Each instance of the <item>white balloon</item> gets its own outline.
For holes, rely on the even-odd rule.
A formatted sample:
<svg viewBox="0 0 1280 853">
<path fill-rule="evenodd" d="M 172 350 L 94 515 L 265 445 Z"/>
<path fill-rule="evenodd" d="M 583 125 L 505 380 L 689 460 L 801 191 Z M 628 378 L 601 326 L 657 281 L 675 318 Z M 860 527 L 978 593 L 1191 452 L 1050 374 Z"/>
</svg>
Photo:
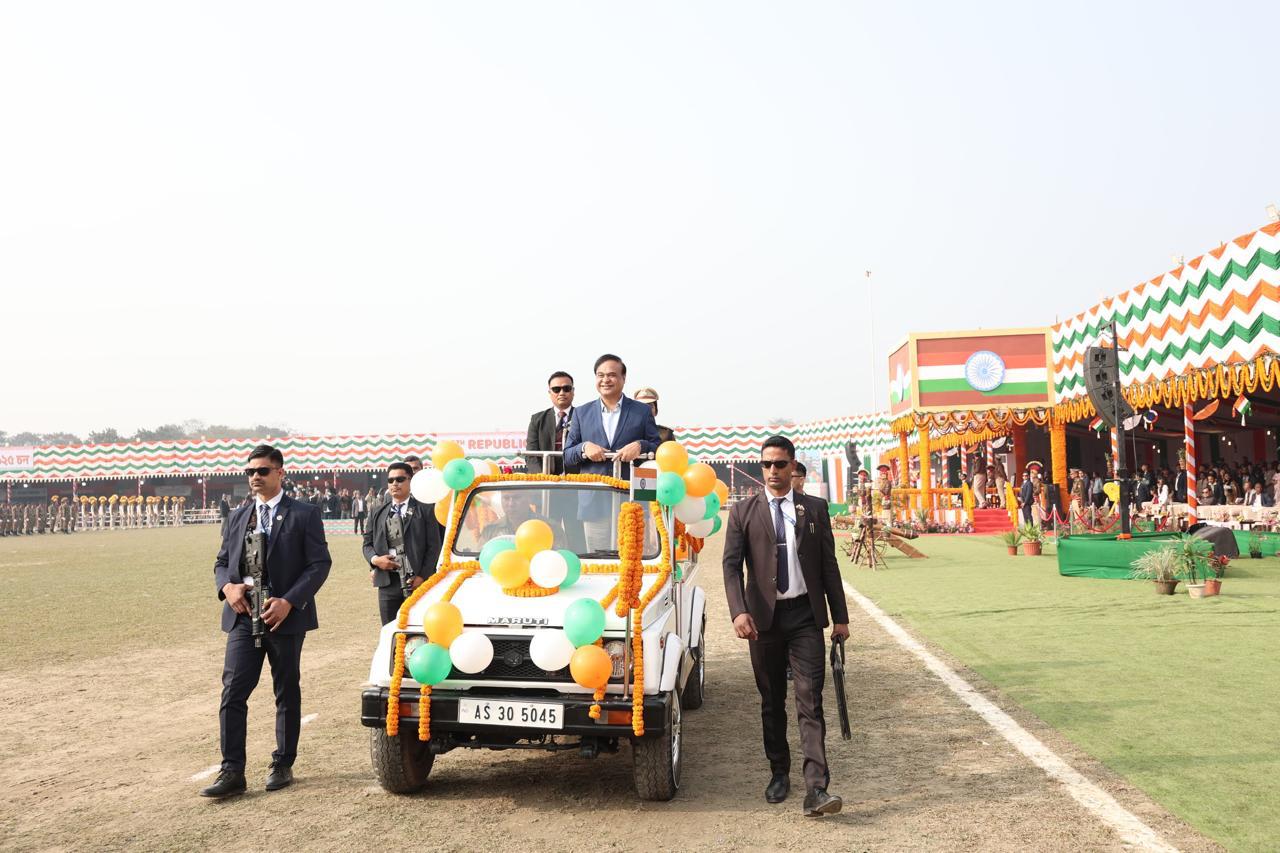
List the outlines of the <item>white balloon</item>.
<svg viewBox="0 0 1280 853">
<path fill-rule="evenodd" d="M 688 525 L 692 525 L 702 521 L 706 511 L 706 505 L 704 497 L 686 497 L 675 505 L 674 511 L 677 519 Z"/>
<path fill-rule="evenodd" d="M 554 550 L 545 550 L 534 555 L 530 563 L 530 577 L 535 585 L 545 588 L 556 588 L 566 579 L 568 572 L 568 565 L 563 555 Z"/>
<path fill-rule="evenodd" d="M 412 496 L 422 503 L 433 504 L 445 499 L 452 491 L 444 481 L 443 475 L 438 469 L 430 468 L 425 468 L 413 476 L 410 482 L 410 491 Z"/>
<path fill-rule="evenodd" d="M 492 471 L 487 460 L 479 459 L 472 459 L 467 461 L 469 461 L 477 477 L 491 475 Z"/>
<path fill-rule="evenodd" d="M 540 668 L 549 672 L 557 671 L 569 665 L 570 660 L 575 650 L 573 645 L 563 630 L 555 629 L 542 629 L 534 632 L 529 648 L 530 659 Z"/>
<path fill-rule="evenodd" d="M 478 631 L 465 631 L 453 641 L 449 648 L 452 663 L 459 671 L 470 674 L 479 673 L 488 667 L 493 660 L 494 650 L 491 642 L 487 635 Z"/>
<path fill-rule="evenodd" d="M 687 531 L 689 535 L 699 538 L 705 538 L 711 534 L 714 524 L 715 518 L 700 521 L 687 527 Z"/>
</svg>

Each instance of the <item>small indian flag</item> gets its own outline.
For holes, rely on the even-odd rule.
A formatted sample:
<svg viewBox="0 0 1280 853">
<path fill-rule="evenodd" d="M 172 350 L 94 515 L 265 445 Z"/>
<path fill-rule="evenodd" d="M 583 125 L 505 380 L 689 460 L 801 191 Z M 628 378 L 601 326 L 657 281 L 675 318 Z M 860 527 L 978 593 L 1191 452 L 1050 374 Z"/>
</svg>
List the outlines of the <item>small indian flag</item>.
<svg viewBox="0 0 1280 853">
<path fill-rule="evenodd" d="M 1090 422 L 1089 427 L 1095 431 L 1103 429 L 1105 424 L 1102 418 L 1099 416 L 1096 417 Z"/>
<path fill-rule="evenodd" d="M 1252 413 L 1252 402 L 1245 396 L 1240 394 L 1235 401 L 1232 408 L 1232 415 L 1240 414 L 1241 420 L 1241 424 L 1245 426 L 1245 417 Z"/>
<path fill-rule="evenodd" d="M 631 474 L 631 500 L 643 502 L 657 500 L 657 480 L 660 472 L 656 467 L 650 468 L 635 468 Z"/>
</svg>

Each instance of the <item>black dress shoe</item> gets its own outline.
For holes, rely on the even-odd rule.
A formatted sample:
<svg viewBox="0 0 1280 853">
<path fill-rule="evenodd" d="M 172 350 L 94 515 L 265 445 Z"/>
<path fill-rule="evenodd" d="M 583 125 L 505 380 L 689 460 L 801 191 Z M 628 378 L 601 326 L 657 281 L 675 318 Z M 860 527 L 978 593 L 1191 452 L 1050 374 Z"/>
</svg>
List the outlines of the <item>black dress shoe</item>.
<svg viewBox="0 0 1280 853">
<path fill-rule="evenodd" d="M 199 792 L 202 797 L 219 798 L 245 793 L 246 788 L 246 780 L 242 771 L 222 770 L 214 784 L 203 789 Z"/>
<path fill-rule="evenodd" d="M 768 803 L 774 804 L 779 803 L 785 800 L 789 793 L 790 787 L 789 777 L 785 775 L 774 775 L 771 780 L 766 789 L 765 798 Z"/>
<path fill-rule="evenodd" d="M 291 768 L 276 764 L 272 764 L 265 786 L 267 791 L 275 791 L 286 787 L 292 784 L 293 780 L 293 776 Z"/>
<path fill-rule="evenodd" d="M 838 797 L 829 795 L 824 788 L 815 788 L 807 791 L 803 806 L 804 815 L 810 817 L 839 813 L 842 807 L 842 800 Z"/>
</svg>

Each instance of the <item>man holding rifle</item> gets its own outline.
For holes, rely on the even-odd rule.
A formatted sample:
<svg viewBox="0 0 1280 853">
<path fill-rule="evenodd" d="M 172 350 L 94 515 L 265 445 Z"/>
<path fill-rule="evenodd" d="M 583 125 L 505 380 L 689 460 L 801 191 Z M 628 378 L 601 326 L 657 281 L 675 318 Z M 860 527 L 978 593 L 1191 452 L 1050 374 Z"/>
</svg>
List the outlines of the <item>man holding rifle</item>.
<svg viewBox="0 0 1280 853">
<path fill-rule="evenodd" d="M 251 452 L 246 472 L 254 499 L 238 508 L 228 520 L 214 568 L 218 598 L 223 600 L 222 629 L 227 635 L 220 716 L 222 763 L 218 781 L 200 791 L 202 796 L 218 798 L 244 793 L 246 786 L 244 771 L 248 697 L 259 681 L 264 657 L 270 661 L 276 708 L 276 745 L 265 787 L 270 792 L 290 785 L 301 725 L 300 654 L 306 632 L 318 627 L 314 597 L 329 573 L 331 562 L 319 509 L 283 495 L 284 461 L 279 449 L 262 444 Z"/>
<path fill-rule="evenodd" d="M 378 588 L 378 602 L 381 625 L 394 620 L 402 603 L 421 582 L 435 572 L 442 543 L 441 529 L 434 515 L 434 504 L 419 503 L 410 493 L 410 479 L 414 473 L 408 462 L 399 462 L 389 465 L 387 477 L 390 500 L 382 504 L 374 511 L 364 532 L 363 553 L 371 568 L 370 577 L 374 586 Z"/>
</svg>

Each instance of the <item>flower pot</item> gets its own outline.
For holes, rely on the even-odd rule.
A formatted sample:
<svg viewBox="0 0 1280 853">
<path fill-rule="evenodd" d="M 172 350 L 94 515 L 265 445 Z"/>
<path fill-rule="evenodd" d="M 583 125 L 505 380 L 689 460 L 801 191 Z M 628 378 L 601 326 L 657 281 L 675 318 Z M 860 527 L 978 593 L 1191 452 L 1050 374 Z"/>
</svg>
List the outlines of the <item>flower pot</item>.
<svg viewBox="0 0 1280 853">
<path fill-rule="evenodd" d="M 1261 551 L 1251 551 L 1249 556 L 1253 559 L 1261 559 L 1262 555 Z"/>
<path fill-rule="evenodd" d="M 1177 586 L 1180 581 L 1176 580 L 1155 580 L 1154 582 L 1158 594 L 1167 595 L 1173 595 Z"/>
<path fill-rule="evenodd" d="M 1205 593 L 1205 583 L 1199 583 L 1195 584 L 1189 583 L 1187 586 L 1187 591 L 1190 598 L 1203 598 Z"/>
<path fill-rule="evenodd" d="M 1018 546 L 1007 546 L 1007 551 L 1010 556 L 1016 556 L 1018 553 Z"/>
<path fill-rule="evenodd" d="M 1026 542 L 1022 544 L 1022 551 L 1024 555 L 1035 556 L 1041 555 L 1042 551 L 1042 543 L 1038 542 Z"/>
<path fill-rule="evenodd" d="M 1203 596 L 1207 597 L 1219 595 L 1221 586 L 1221 579 L 1217 578 L 1209 578 L 1205 580 Z"/>
</svg>

